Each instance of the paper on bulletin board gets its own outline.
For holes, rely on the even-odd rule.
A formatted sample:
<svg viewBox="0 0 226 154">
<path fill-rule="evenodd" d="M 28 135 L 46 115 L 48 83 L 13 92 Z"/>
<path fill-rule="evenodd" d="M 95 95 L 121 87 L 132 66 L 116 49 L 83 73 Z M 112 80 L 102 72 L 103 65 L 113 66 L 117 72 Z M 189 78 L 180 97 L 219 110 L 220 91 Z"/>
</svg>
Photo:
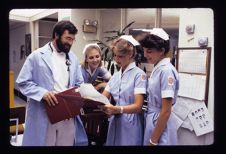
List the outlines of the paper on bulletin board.
<svg viewBox="0 0 226 154">
<path fill-rule="evenodd" d="M 198 102 L 193 100 L 195 99 L 191 99 L 184 97 L 182 97 L 178 96 L 176 100 L 176 103 L 173 105 L 172 109 L 172 113 L 173 113 L 177 116 L 176 121 L 176 127 L 179 123 L 179 126 L 190 130 L 191 131 L 193 131 L 193 127 L 188 117 L 188 115 L 191 111 L 191 110 L 193 107 L 194 103 L 196 103 Z"/>
<path fill-rule="evenodd" d="M 214 130 L 213 126 L 213 122 L 212 118 L 211 118 L 207 108 L 205 104 L 206 103 L 197 103 L 192 109 L 188 116 L 194 129 L 196 136 L 198 136 L 206 134 L 213 131 Z"/>
<path fill-rule="evenodd" d="M 190 50 L 180 50 L 179 57 L 178 68 L 178 72 L 196 73 L 206 74 L 207 68 L 207 49 L 192 49 Z"/>
<path fill-rule="evenodd" d="M 183 121 L 179 116 L 178 118 L 178 114 L 177 116 L 173 111 L 171 114 L 172 118 L 173 116 L 175 120 L 175 125 L 177 130 L 180 128 L 178 127 L 182 127 L 181 126 L 183 122 Z"/>
<path fill-rule="evenodd" d="M 181 125 L 181 127 L 185 128 L 191 131 L 195 130 L 194 129 L 189 118 L 187 117 L 183 122 Z"/>
<path fill-rule="evenodd" d="M 205 100 L 205 96 L 206 82 L 206 76 L 202 75 L 189 74 L 183 73 L 179 73 L 179 87 L 178 96 L 181 96 L 195 99 L 200 100 Z"/>
<path fill-rule="evenodd" d="M 186 103 L 187 98 L 186 100 L 186 98 L 178 97 L 177 98 L 176 103 L 173 105 L 172 110 L 178 117 L 184 121 L 186 119 L 192 108 L 189 104 Z"/>
</svg>

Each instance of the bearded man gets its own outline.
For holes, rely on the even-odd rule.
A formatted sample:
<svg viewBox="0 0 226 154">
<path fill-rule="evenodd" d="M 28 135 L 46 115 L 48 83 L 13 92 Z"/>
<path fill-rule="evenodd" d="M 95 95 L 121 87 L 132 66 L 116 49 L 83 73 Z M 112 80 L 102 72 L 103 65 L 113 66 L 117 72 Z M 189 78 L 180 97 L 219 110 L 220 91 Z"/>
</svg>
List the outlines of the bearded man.
<svg viewBox="0 0 226 154">
<path fill-rule="evenodd" d="M 32 52 L 27 58 L 20 72 L 16 81 L 21 92 L 24 95 L 28 98 L 26 110 L 25 130 L 24 131 L 22 146 L 63 146 L 84 145 L 88 145 L 87 137 L 81 120 L 79 116 L 52 124 L 50 122 L 47 116 L 44 103 L 48 103 L 49 106 L 53 107 L 58 104 L 56 97 L 54 95 L 67 89 L 75 86 L 79 86 L 83 81 L 82 74 L 79 65 L 79 61 L 75 54 L 70 49 L 75 40 L 75 36 L 78 31 L 74 24 L 69 21 L 63 20 L 55 24 L 53 28 L 52 41 L 48 43 L 44 46 Z"/>
</svg>

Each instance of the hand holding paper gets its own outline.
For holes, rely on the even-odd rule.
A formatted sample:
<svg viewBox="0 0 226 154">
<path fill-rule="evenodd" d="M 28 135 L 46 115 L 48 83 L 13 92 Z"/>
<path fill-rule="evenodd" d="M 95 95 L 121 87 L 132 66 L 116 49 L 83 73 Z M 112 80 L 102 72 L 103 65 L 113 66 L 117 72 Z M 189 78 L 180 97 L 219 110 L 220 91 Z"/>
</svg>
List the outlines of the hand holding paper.
<svg viewBox="0 0 226 154">
<path fill-rule="evenodd" d="M 105 96 L 101 94 L 90 84 L 82 84 L 81 87 L 75 87 L 59 93 L 55 94 L 56 99 L 59 103 L 54 106 L 49 106 L 47 102 L 45 102 L 46 111 L 51 123 L 55 123 L 69 118 L 73 118 L 75 116 L 80 114 L 81 107 L 82 108 L 90 112 L 93 112 L 101 106 L 108 104 L 110 104 L 109 100 Z"/>
<path fill-rule="evenodd" d="M 110 103 L 107 97 L 98 92 L 93 86 L 92 84 L 84 83 L 85 84 L 81 84 L 79 88 L 78 89 L 78 90 L 82 97 L 88 99 L 99 102 L 106 104 L 110 104 Z"/>
</svg>

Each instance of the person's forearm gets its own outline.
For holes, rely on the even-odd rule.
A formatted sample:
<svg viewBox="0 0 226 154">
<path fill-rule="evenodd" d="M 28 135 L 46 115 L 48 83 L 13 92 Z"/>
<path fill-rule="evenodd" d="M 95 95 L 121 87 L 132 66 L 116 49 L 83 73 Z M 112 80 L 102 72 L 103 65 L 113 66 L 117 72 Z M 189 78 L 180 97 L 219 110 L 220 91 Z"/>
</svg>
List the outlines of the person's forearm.
<svg viewBox="0 0 226 154">
<path fill-rule="evenodd" d="M 107 84 L 108 83 L 104 82 L 99 84 L 98 83 L 95 87 L 97 91 L 98 90 L 102 88 L 105 88 Z"/>
<path fill-rule="evenodd" d="M 142 105 L 136 104 L 132 104 L 123 106 L 122 105 L 123 109 L 123 113 L 140 113 L 142 110 Z"/>
<path fill-rule="evenodd" d="M 163 111 L 161 112 L 160 113 L 160 114 L 157 120 L 156 127 L 155 127 L 150 139 L 151 139 L 152 142 L 157 143 L 158 143 L 159 139 L 161 136 L 163 132 L 163 131 L 165 128 L 167 124 L 167 122 L 170 116 L 171 112 L 172 111 Z"/>
</svg>

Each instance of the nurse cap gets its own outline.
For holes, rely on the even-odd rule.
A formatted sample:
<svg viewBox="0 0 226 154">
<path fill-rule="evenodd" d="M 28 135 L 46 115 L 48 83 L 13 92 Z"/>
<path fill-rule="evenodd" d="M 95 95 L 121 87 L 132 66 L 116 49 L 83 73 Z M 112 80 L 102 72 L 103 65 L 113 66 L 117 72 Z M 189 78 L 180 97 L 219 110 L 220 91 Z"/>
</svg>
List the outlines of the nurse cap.
<svg viewBox="0 0 226 154">
<path fill-rule="evenodd" d="M 169 35 L 161 28 L 153 28 L 151 32 L 151 34 L 155 35 L 163 39 L 164 40 L 169 40 Z"/>
<path fill-rule="evenodd" d="M 91 44 L 86 44 L 83 50 L 83 53 L 84 55 L 88 47 L 93 46 L 97 46 L 95 47 L 99 48 L 100 52 L 101 50 L 98 44 L 96 43 L 89 43 Z"/>
<path fill-rule="evenodd" d="M 142 31 L 149 32 L 151 33 L 149 34 L 155 35 L 163 39 L 163 40 L 167 40 L 165 41 L 169 40 L 169 35 L 161 28 L 154 28 L 151 30 L 144 30 Z"/>
<path fill-rule="evenodd" d="M 129 42 L 133 45 L 135 46 L 140 45 L 138 41 L 133 38 L 132 35 L 123 35 L 119 38 L 127 40 Z"/>
</svg>

